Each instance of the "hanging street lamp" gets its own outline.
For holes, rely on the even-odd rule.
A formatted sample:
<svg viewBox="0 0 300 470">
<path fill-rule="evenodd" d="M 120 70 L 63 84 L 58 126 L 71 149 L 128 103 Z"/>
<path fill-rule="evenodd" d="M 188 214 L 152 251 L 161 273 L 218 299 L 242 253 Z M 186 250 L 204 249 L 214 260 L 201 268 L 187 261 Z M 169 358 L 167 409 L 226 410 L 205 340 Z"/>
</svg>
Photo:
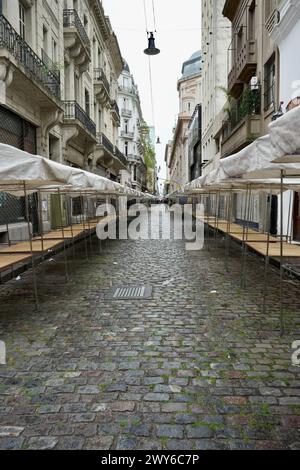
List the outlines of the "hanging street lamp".
<svg viewBox="0 0 300 470">
<path fill-rule="evenodd" d="M 155 33 L 152 32 L 148 33 L 148 48 L 144 50 L 144 53 L 147 55 L 157 55 L 161 52 L 160 51 L 157 47 L 156 49 L 155 42 L 154 34 Z"/>
</svg>

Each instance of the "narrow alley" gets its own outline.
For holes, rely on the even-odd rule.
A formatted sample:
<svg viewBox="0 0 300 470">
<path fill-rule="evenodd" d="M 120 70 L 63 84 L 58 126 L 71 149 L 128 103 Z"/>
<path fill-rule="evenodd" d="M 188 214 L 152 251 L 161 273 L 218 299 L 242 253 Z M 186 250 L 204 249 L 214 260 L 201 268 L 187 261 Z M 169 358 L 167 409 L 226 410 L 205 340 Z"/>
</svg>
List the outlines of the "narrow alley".
<svg viewBox="0 0 300 470">
<path fill-rule="evenodd" d="M 299 285 L 297 281 L 286 280 L 284 289 L 285 335 L 281 338 L 279 332 L 279 271 L 270 267 L 267 314 L 263 317 L 261 288 L 263 281 L 263 263 L 255 256 L 247 257 L 247 290 L 240 289 L 241 267 L 241 254 L 239 246 L 232 243 L 228 274 L 224 265 L 224 243 L 222 239 L 212 240 L 199 252 L 186 252 L 184 241 L 108 241 L 100 254 L 96 238 L 87 260 L 84 244 L 77 247 L 75 259 L 68 252 L 69 282 L 65 282 L 63 256 L 38 266 L 38 283 L 41 311 L 35 312 L 30 270 L 21 278 L 1 287 L 0 331 L 7 348 L 7 366 L 0 366 L 0 449 L 181 449 L 296 449 L 300 447 L 300 422 L 299 369 L 291 365 L 292 342 L 299 339 Z M 134 300 L 113 300 L 112 287 L 149 286 L 153 288 L 151 298 Z"/>
</svg>

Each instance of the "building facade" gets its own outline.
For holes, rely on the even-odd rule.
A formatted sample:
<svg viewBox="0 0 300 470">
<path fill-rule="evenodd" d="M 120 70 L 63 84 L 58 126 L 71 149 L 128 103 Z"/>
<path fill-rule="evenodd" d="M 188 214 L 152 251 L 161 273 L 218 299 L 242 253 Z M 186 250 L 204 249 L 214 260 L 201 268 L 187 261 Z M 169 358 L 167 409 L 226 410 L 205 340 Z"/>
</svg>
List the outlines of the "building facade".
<svg viewBox="0 0 300 470">
<path fill-rule="evenodd" d="M 124 66 L 117 39 L 100 0 L 0 0 L 0 141 L 17 147 L 28 152 L 41 155 L 61 163 L 85 169 L 118 181 L 120 170 L 127 169 L 128 161 L 118 147 L 118 129 L 120 125 L 120 116 L 117 103 L 118 89 L 118 78 Z M 43 201 L 43 219 L 46 227 L 50 227 L 51 209 L 50 201 Z M 12 222 L 20 223 L 24 215 L 16 200 L 14 202 Z"/>
<path fill-rule="evenodd" d="M 189 169 L 190 181 L 196 179 L 202 175 L 203 162 L 202 159 L 202 104 L 197 104 L 188 126 L 188 141 L 189 163 Z"/>
<path fill-rule="evenodd" d="M 259 2 L 243 0 L 230 1 L 226 0 L 222 14 L 230 20 L 232 27 L 231 43 L 228 50 L 229 66 L 227 91 L 228 101 L 226 108 L 226 117 L 223 122 L 222 131 L 221 158 L 237 152 L 250 143 L 268 132 L 268 126 L 274 114 L 278 109 L 280 103 L 279 94 L 279 57 L 278 50 L 268 31 L 268 23 L 271 15 L 276 8 L 277 0 L 264 0 Z"/>
<path fill-rule="evenodd" d="M 273 5 L 273 10 L 271 10 L 267 25 L 269 33 L 272 39 L 276 44 L 279 50 L 280 60 L 280 83 L 279 92 L 280 100 L 283 104 L 282 109 L 287 112 L 297 106 L 300 106 L 300 61 L 295 59 L 295 44 L 299 44 L 300 38 L 300 2 L 289 0 L 280 0 L 277 5 Z M 297 192 L 286 192 L 284 196 L 286 209 L 284 212 L 284 232 L 294 240 L 300 242 L 300 194 Z M 288 218 L 290 200 L 292 201 L 291 220 Z"/>
<path fill-rule="evenodd" d="M 183 185 L 191 180 L 191 176 L 189 152 L 189 124 L 197 105 L 201 104 L 202 94 L 202 56 L 200 51 L 196 51 L 183 65 L 182 70 L 182 76 L 179 80 L 177 86 L 179 97 L 179 112 L 176 125 L 174 132 L 169 162 L 170 182 L 170 192 L 177 190 Z"/>
<path fill-rule="evenodd" d="M 268 126 L 280 106 L 279 91 L 279 56 L 277 47 L 270 37 L 268 30 L 268 24 L 277 4 L 277 0 L 263 0 L 259 2 L 243 0 L 225 0 L 223 14 L 231 23 L 231 40 L 228 50 L 228 70 L 227 87 L 224 91 L 227 98 L 226 104 L 216 118 L 215 127 L 220 157 L 223 158 L 236 153 L 263 135 L 268 134 Z M 252 196 L 252 211 L 250 220 L 245 221 L 245 197 L 241 195 L 235 195 L 235 220 L 242 224 L 246 222 L 254 228 L 268 230 L 271 223 L 271 230 L 272 234 L 277 234 L 277 222 L 278 204 L 277 197 L 272 198 L 271 220 L 270 224 L 265 220 L 266 202 L 265 197 L 261 195 Z"/>
<path fill-rule="evenodd" d="M 202 85 L 203 89 L 202 108 L 202 157 L 204 165 L 203 172 L 205 174 L 214 169 L 218 163 L 220 156 L 220 122 L 223 119 L 219 117 L 226 102 L 226 95 L 228 71 L 228 55 L 227 51 L 231 40 L 231 25 L 228 19 L 222 15 L 225 0 L 213 0 L 207 1 L 202 0 L 202 38 L 203 60 Z"/>
<path fill-rule="evenodd" d="M 143 148 L 141 140 L 141 127 L 143 124 L 143 119 L 139 94 L 138 89 L 133 76 L 130 71 L 128 64 L 124 61 L 123 69 L 118 81 L 118 101 L 121 117 L 121 125 L 119 131 L 119 146 L 128 161 L 128 168 L 121 171 L 121 181 L 122 183 L 140 191 L 145 188 L 146 178 L 146 167 L 143 152 Z"/>
</svg>

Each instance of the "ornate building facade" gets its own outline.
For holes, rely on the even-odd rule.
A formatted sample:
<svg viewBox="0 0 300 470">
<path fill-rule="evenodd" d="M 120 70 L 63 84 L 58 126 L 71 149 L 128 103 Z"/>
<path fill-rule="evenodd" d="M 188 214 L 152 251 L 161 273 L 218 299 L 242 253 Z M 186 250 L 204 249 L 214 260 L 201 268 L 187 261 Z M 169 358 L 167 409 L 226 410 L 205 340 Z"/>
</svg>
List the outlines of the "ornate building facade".
<svg viewBox="0 0 300 470">
<path fill-rule="evenodd" d="M 117 102 L 118 92 L 118 80 L 123 68 L 123 62 L 117 39 L 100 0 L 1 0 L 0 5 L 0 141 L 35 154 L 39 154 L 58 162 L 88 170 L 115 180 L 119 179 L 120 171 L 127 169 L 128 161 L 118 146 L 118 130 L 121 120 Z M 13 214 L 10 221 L 22 225 L 21 219 L 25 217 L 17 202 L 5 200 L 2 207 L 11 204 Z M 50 205 L 45 202 L 43 218 L 46 225 L 50 225 Z"/>
<path fill-rule="evenodd" d="M 169 188 L 170 192 L 177 190 L 181 186 L 190 181 L 191 177 L 190 169 L 189 146 L 189 124 L 196 107 L 201 103 L 202 97 L 202 56 L 200 51 L 196 51 L 182 66 L 182 76 L 179 80 L 177 86 L 179 97 L 179 112 L 176 127 L 175 126 L 171 149 L 167 153 L 169 154 L 168 161 L 168 170 L 170 177 L 170 184 Z"/>
<path fill-rule="evenodd" d="M 140 99 L 137 86 L 135 83 L 134 78 L 130 71 L 128 64 L 124 62 L 122 73 L 119 78 L 118 89 L 118 101 L 121 117 L 121 125 L 119 131 L 119 146 L 128 161 L 128 168 L 121 171 L 121 183 L 142 191 L 145 187 L 146 179 L 146 173 L 147 169 L 145 164 L 141 139 L 142 135 L 141 128 L 143 121 Z"/>
</svg>

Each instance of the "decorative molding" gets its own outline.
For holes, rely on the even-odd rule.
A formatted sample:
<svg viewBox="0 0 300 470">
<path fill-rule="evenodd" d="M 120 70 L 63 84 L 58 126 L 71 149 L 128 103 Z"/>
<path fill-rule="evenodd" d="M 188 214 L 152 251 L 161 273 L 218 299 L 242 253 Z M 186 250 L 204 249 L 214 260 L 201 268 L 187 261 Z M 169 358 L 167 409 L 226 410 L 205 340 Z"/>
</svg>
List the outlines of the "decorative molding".
<svg viewBox="0 0 300 470">
<path fill-rule="evenodd" d="M 280 21 L 274 28 L 270 35 L 274 42 L 278 44 L 279 43 L 286 39 L 286 38 L 299 20 L 300 20 L 300 4 L 299 0 L 283 0 L 279 6 L 280 17 Z"/>
</svg>

